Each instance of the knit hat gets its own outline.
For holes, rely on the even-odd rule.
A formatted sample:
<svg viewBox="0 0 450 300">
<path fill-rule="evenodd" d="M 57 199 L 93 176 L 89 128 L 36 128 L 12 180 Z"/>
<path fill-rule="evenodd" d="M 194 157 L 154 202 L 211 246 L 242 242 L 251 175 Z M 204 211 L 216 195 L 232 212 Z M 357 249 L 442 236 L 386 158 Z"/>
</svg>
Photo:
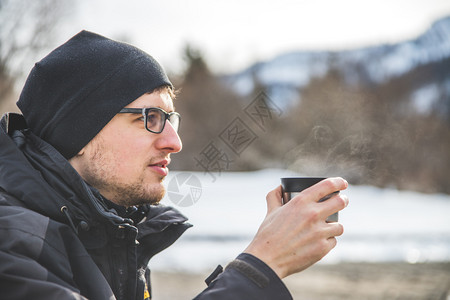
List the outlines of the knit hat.
<svg viewBox="0 0 450 300">
<path fill-rule="evenodd" d="M 74 156 L 124 107 L 142 95 L 159 87 L 172 85 L 164 71 L 155 59 L 141 50 L 130 45 L 112 40 L 91 32 L 82 31 L 53 51 L 34 66 L 28 77 L 17 104 L 21 110 L 28 125 L 32 132 L 56 148 L 64 157 L 68 159 Z"/>
</svg>

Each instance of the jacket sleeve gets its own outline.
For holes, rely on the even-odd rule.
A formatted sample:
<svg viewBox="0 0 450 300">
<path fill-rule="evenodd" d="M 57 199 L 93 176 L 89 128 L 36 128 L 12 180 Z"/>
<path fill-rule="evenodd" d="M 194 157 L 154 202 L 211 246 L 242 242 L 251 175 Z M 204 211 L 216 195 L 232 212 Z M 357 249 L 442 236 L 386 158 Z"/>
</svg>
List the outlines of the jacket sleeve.
<svg viewBox="0 0 450 300">
<path fill-rule="evenodd" d="M 55 277 L 40 259 L 41 255 L 41 251 L 45 244 L 44 238 L 48 223 L 47 219 L 28 212 L 27 210 L 16 207 L 4 206 L 0 206 L 1 210 L 0 215 L 0 235 L 1 239 L 0 248 L 0 288 L 1 294 L 4 299 L 71 299 L 82 300 L 87 299 L 76 292 L 67 287 L 57 283 L 57 280 L 50 281 L 48 278 Z M 53 260 L 58 261 L 58 253 L 53 253 Z"/>
<path fill-rule="evenodd" d="M 86 298 L 68 288 L 47 281 L 45 276 L 47 275 L 48 271 L 30 258 L 17 256 L 14 254 L 3 251 L 0 251 L 0 288 L 3 299 L 18 299 L 61 299 L 88 300 Z"/>
<path fill-rule="evenodd" d="M 92 276 L 98 275 L 91 267 L 88 254 L 84 255 L 76 249 L 81 249 L 74 235 L 68 226 L 63 226 L 51 221 L 47 218 L 23 208 L 11 206 L 0 206 L 0 299 L 28 299 L 42 299 L 87 300 L 88 298 L 83 295 L 82 289 L 91 296 L 90 299 L 112 299 L 102 288 L 100 284 L 94 287 L 102 294 L 98 297 L 82 286 L 75 284 L 74 280 L 82 278 L 87 282 L 94 281 Z M 71 253 L 65 252 L 63 248 L 70 249 Z M 76 269 L 85 270 L 83 274 Z"/>
<path fill-rule="evenodd" d="M 282 281 L 270 267 L 256 257 L 246 253 L 242 253 L 233 261 L 227 266 L 223 272 L 210 282 L 208 287 L 200 294 L 194 300 L 205 300 L 209 299 L 220 300 L 224 299 L 243 300 L 259 299 L 257 300 L 271 299 L 284 300 L 293 299 L 290 293 Z"/>
</svg>

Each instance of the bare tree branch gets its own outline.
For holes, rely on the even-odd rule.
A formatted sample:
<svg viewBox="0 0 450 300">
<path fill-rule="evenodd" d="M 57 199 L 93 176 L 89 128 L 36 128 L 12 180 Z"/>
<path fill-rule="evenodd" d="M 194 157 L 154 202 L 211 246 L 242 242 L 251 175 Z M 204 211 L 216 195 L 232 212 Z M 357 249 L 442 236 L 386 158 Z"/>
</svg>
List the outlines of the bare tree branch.
<svg viewBox="0 0 450 300">
<path fill-rule="evenodd" d="M 14 83 L 18 78 L 22 78 L 28 72 L 29 68 L 23 66 L 30 66 L 49 49 L 49 42 L 53 39 L 59 28 L 61 20 L 70 13 L 66 8 L 68 7 L 68 0 L 42 0 L 38 1 L 16 0 L 0 0 L 0 103 L 6 99 L 8 95 L 12 92 Z"/>
</svg>

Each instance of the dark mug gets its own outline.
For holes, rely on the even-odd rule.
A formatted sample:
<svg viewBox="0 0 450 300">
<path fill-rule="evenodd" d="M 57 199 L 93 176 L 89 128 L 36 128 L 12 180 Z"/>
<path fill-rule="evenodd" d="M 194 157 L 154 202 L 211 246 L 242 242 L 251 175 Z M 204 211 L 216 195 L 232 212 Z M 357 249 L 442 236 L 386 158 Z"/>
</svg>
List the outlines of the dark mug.
<svg viewBox="0 0 450 300">
<path fill-rule="evenodd" d="M 282 198 L 283 204 L 287 204 L 286 203 L 305 189 L 310 187 L 315 184 L 327 178 L 323 177 L 288 177 L 284 178 L 281 178 L 282 190 L 283 188 L 282 194 Z M 326 222 L 338 222 L 338 212 L 337 212 L 327 218 Z M 319 202 L 325 201 L 330 198 L 334 195 L 339 193 L 339 191 L 330 194 L 320 199 Z"/>
</svg>

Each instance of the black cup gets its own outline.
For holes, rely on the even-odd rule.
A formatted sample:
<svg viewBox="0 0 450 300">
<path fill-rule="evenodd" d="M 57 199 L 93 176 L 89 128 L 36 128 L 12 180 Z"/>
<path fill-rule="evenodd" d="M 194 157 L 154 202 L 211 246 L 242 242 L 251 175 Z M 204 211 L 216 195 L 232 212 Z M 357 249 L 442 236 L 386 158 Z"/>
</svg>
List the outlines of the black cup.
<svg viewBox="0 0 450 300">
<path fill-rule="evenodd" d="M 327 178 L 323 177 L 288 177 L 284 178 L 281 178 L 281 182 L 283 191 L 282 196 L 283 200 L 283 204 L 285 204 L 294 197 L 298 194 L 305 189 L 310 187 L 315 184 Z M 338 212 L 337 212 L 330 216 L 325 220 L 328 222 L 338 222 Z M 335 194 L 340 193 L 337 191 L 320 199 L 319 202 L 325 201 L 330 198 Z"/>
</svg>

